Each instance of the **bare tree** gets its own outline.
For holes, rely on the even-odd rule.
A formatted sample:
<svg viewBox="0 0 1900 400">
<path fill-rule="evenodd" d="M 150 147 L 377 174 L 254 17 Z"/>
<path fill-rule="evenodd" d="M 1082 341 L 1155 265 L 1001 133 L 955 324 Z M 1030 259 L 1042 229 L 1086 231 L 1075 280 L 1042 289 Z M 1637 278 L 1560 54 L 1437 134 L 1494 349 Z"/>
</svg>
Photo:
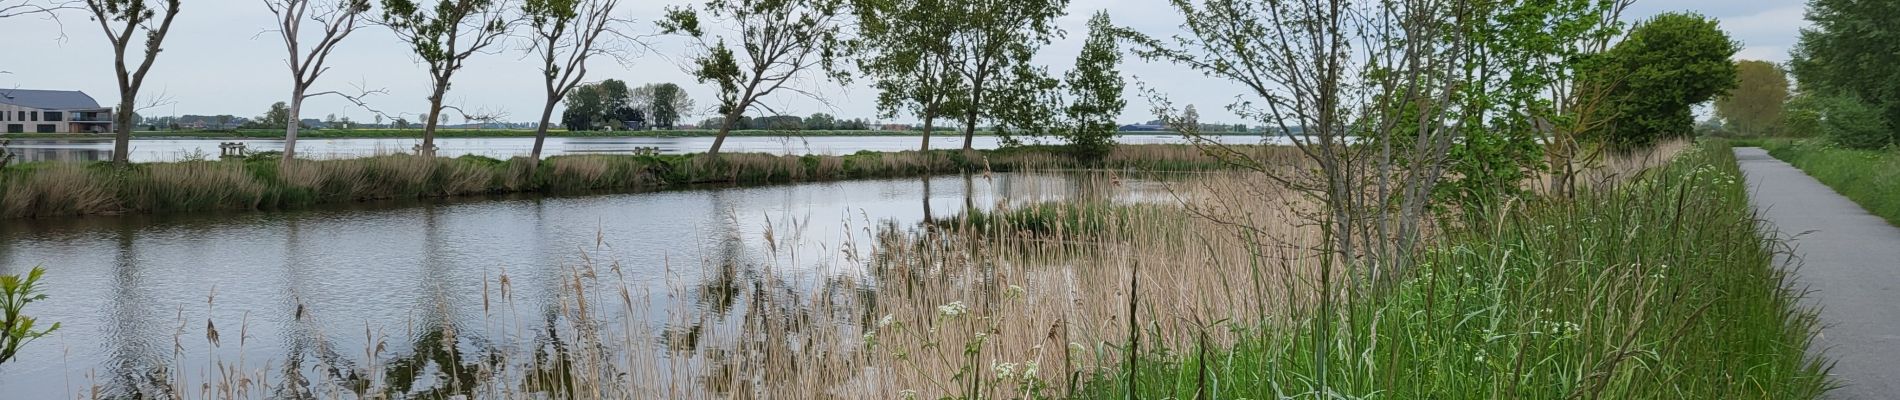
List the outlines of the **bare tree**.
<svg viewBox="0 0 1900 400">
<path fill-rule="evenodd" d="M 713 43 L 700 27 L 698 13 L 686 8 L 673 8 L 661 25 L 668 33 L 685 33 L 693 36 L 704 53 L 696 59 L 693 73 L 702 83 L 713 82 L 719 86 L 719 113 L 724 117 L 715 141 L 706 154 L 716 158 L 725 139 L 741 116 L 752 107 L 759 107 L 772 114 L 782 114 L 757 100 L 783 89 L 823 101 L 816 93 L 787 85 L 809 71 L 822 68 L 831 79 L 844 80 L 847 76 L 832 64 L 843 47 L 844 5 L 841 0 L 708 0 L 705 5 L 706 13 L 733 26 L 742 54 L 736 54 L 719 34 Z"/>
<path fill-rule="evenodd" d="M 277 18 L 277 29 L 289 55 L 287 62 L 293 81 L 291 97 L 288 102 L 288 116 L 290 121 L 299 121 L 302 101 L 314 96 L 338 92 L 310 93 L 309 89 L 328 68 L 324 64 L 338 44 L 360 27 L 359 21 L 370 8 L 369 0 L 332 0 L 312 10 L 311 0 L 263 0 L 264 4 Z M 286 127 L 283 159 L 286 163 L 295 158 L 297 140 L 301 124 L 291 123 Z M 303 27 L 306 20 L 317 23 L 322 29 L 314 45 L 306 51 L 302 49 Z"/>
<path fill-rule="evenodd" d="M 163 6 L 154 7 L 145 0 L 86 0 L 86 6 L 112 46 L 115 54 L 115 71 L 120 97 L 119 105 L 114 117 L 115 138 L 113 162 L 123 165 L 129 163 L 129 143 L 133 126 L 132 115 L 136 109 L 136 99 L 148 72 L 162 49 L 162 44 L 179 10 L 180 0 L 150 0 Z M 143 36 L 145 46 L 142 58 L 136 67 L 128 66 L 127 50 L 136 36 Z"/>
<path fill-rule="evenodd" d="M 423 143 L 415 149 L 418 155 L 433 156 L 435 152 L 434 135 L 440 123 L 445 98 L 455 73 L 461 69 L 468 58 L 485 51 L 502 40 L 514 22 L 506 17 L 508 0 L 438 0 L 432 8 L 413 0 L 382 0 L 383 15 L 379 23 L 388 27 L 401 39 L 409 44 L 413 53 L 428 67 L 431 83 L 430 105 L 424 123 Z"/>
<path fill-rule="evenodd" d="M 622 37 L 611 28 L 623 22 L 611 16 L 618 0 L 525 0 L 522 7 L 528 25 L 533 32 L 530 50 L 541 58 L 546 92 L 546 101 L 539 122 L 531 154 L 530 165 L 538 165 L 542 156 L 544 144 L 555 107 L 576 87 L 582 83 L 587 73 L 587 63 L 591 57 L 598 55 L 612 55 L 613 49 L 601 42 L 602 37 Z"/>
<path fill-rule="evenodd" d="M 59 11 L 79 8 L 78 1 L 70 1 L 8 0 L 0 0 L 0 19 L 12 17 L 31 15 L 43 15 L 51 17 L 55 17 Z"/>
</svg>

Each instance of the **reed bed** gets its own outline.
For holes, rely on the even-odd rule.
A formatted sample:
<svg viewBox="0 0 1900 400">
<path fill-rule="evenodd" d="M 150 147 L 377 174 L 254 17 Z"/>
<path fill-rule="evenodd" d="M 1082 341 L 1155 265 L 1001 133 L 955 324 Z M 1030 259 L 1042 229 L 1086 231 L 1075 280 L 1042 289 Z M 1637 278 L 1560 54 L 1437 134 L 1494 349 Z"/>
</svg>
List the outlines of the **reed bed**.
<svg viewBox="0 0 1900 400">
<path fill-rule="evenodd" d="M 272 157 L 140 164 L 120 168 L 109 164 L 38 163 L 7 167 L 0 174 L 0 218 L 45 217 L 76 215 L 274 209 L 294 208 L 324 203 L 519 193 L 565 194 L 604 191 L 654 190 L 700 184 L 761 184 L 912 176 L 982 171 L 1076 168 L 1207 170 L 1225 168 L 1226 164 L 1181 145 L 1121 146 L 1105 164 L 1082 164 L 1059 153 L 1060 148 L 1042 147 L 973 152 L 947 151 L 878 153 L 864 152 L 841 156 L 782 156 L 763 154 L 730 154 L 716 160 L 692 155 L 642 156 L 591 155 L 552 157 L 536 165 L 525 159 L 500 160 L 474 156 L 440 158 L 394 155 L 334 160 L 300 160 L 285 164 Z M 1270 153 L 1286 150 L 1255 146 L 1247 151 Z"/>
</svg>

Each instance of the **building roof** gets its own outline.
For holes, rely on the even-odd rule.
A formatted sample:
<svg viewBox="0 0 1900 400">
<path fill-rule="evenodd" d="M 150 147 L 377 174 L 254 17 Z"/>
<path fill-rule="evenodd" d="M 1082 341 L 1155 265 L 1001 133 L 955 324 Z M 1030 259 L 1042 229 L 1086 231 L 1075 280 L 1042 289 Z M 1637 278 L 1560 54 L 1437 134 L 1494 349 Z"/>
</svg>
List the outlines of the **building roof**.
<svg viewBox="0 0 1900 400">
<path fill-rule="evenodd" d="M 80 91 L 33 90 L 21 89 L 0 89 L 0 103 L 10 104 L 32 108 L 52 110 L 63 110 L 96 109 L 102 108 L 92 97 Z"/>
</svg>

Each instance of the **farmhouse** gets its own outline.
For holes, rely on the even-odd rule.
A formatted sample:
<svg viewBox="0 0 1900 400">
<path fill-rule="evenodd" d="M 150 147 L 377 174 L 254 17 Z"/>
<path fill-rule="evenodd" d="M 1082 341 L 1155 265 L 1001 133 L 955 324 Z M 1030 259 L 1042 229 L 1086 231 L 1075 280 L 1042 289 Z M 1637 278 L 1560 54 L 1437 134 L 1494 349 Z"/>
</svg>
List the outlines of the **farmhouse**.
<svg viewBox="0 0 1900 400">
<path fill-rule="evenodd" d="M 102 133 L 112 131 L 113 124 L 112 108 L 102 107 L 90 96 L 80 91 L 27 90 L 21 89 L 0 89 L 0 127 L 4 127 L 4 133 Z"/>
</svg>

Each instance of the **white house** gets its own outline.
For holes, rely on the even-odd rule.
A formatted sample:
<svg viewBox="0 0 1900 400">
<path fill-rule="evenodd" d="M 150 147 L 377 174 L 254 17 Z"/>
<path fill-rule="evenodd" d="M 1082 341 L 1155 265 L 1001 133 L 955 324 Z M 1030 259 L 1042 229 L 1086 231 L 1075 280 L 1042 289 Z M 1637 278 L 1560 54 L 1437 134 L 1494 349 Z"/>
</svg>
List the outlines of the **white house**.
<svg viewBox="0 0 1900 400">
<path fill-rule="evenodd" d="M 4 127 L 3 133 L 103 133 L 113 131 L 113 110 L 108 107 L 101 107 L 91 96 L 79 91 L 26 90 L 21 89 L 0 89 L 0 127 Z"/>
</svg>

